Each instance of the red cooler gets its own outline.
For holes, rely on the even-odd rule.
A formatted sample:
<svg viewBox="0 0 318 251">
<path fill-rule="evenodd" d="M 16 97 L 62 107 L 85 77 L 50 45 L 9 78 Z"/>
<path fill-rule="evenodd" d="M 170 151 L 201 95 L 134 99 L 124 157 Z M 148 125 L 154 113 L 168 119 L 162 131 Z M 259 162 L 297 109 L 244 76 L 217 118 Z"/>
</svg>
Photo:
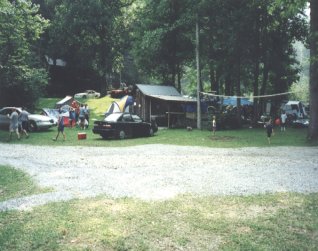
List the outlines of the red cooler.
<svg viewBox="0 0 318 251">
<path fill-rule="evenodd" d="M 82 133 L 78 133 L 78 140 L 86 139 L 87 137 L 86 133 L 84 132 L 80 132 Z"/>
</svg>

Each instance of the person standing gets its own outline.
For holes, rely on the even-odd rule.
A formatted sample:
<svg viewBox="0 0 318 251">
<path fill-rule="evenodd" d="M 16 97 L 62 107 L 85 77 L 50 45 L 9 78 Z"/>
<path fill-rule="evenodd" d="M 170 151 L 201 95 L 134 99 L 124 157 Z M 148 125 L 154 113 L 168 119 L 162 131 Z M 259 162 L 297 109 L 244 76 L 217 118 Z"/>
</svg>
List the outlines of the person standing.
<svg viewBox="0 0 318 251">
<path fill-rule="evenodd" d="M 69 109 L 69 125 L 72 129 L 73 127 L 73 125 L 74 127 L 76 123 L 75 112 L 74 108 L 70 106 Z"/>
<path fill-rule="evenodd" d="M 87 129 L 89 124 L 89 118 L 90 112 L 87 104 L 85 104 L 84 109 L 85 116 L 85 120 L 87 120 L 87 126 L 85 125 L 86 130 Z"/>
<path fill-rule="evenodd" d="M 8 141 L 10 141 L 12 137 L 12 134 L 15 132 L 17 136 L 18 140 L 20 140 L 19 127 L 19 116 L 15 108 L 12 108 L 11 116 L 10 114 L 6 115 L 10 118 L 10 124 L 9 129 L 10 133 Z"/>
<path fill-rule="evenodd" d="M 283 111 L 281 115 L 281 131 L 286 131 L 286 124 L 287 116 L 285 111 Z"/>
<path fill-rule="evenodd" d="M 63 137 L 63 141 L 65 141 L 66 137 L 64 130 L 64 117 L 60 112 L 58 120 L 58 132 L 55 138 L 51 139 L 54 141 L 57 141 L 58 138 L 60 133 L 62 133 Z"/>
<path fill-rule="evenodd" d="M 29 119 L 28 120 L 28 115 L 29 113 L 24 109 L 26 108 L 22 108 L 22 110 L 19 116 L 19 119 L 21 123 L 21 132 L 26 135 L 26 138 L 30 137 L 29 136 L 28 132 L 27 134 Z"/>
<path fill-rule="evenodd" d="M 81 129 L 85 129 L 85 109 L 82 103 L 80 106 L 79 114 L 80 126 Z"/>
<path fill-rule="evenodd" d="M 266 130 L 267 134 L 268 143 L 271 144 L 271 139 L 272 133 L 274 136 L 274 131 L 272 123 L 272 121 L 270 118 L 269 120 L 264 126 Z"/>
<path fill-rule="evenodd" d="M 212 127 L 213 135 L 215 135 L 216 129 L 216 118 L 217 117 L 213 116 L 212 123 Z"/>
</svg>

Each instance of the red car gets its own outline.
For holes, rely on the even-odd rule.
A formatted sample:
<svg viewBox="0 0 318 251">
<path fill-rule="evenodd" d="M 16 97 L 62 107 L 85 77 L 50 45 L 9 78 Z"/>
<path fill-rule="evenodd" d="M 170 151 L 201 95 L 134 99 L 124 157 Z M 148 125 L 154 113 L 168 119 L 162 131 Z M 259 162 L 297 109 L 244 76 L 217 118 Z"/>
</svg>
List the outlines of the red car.
<svg viewBox="0 0 318 251">
<path fill-rule="evenodd" d="M 111 90 L 110 92 L 110 96 L 113 98 L 122 98 L 124 96 L 129 94 L 129 90 L 128 87 L 124 87 L 126 88 Z"/>
</svg>

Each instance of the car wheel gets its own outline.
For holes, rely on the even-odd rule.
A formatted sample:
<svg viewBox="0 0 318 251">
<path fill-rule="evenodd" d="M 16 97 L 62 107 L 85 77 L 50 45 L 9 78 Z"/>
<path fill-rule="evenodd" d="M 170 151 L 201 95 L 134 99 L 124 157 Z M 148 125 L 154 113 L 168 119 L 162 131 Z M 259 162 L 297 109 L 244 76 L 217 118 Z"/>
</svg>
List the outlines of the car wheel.
<svg viewBox="0 0 318 251">
<path fill-rule="evenodd" d="M 101 135 L 103 139 L 108 139 L 108 135 L 106 134 L 101 134 Z"/>
<path fill-rule="evenodd" d="M 30 121 L 29 124 L 29 131 L 32 132 L 37 131 L 37 126 L 35 122 L 36 121 Z"/>
<path fill-rule="evenodd" d="M 119 139 L 125 139 L 126 137 L 126 135 L 125 131 L 121 130 L 119 133 Z"/>
<path fill-rule="evenodd" d="M 151 127 L 149 130 L 149 136 L 152 136 L 150 137 L 154 136 L 154 131 Z"/>
</svg>

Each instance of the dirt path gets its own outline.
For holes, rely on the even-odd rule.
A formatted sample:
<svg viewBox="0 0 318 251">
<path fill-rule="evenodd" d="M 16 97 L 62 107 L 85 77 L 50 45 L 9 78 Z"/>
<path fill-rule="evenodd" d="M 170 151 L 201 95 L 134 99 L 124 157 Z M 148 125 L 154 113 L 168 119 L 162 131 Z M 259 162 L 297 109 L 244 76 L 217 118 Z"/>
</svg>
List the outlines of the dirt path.
<svg viewBox="0 0 318 251">
<path fill-rule="evenodd" d="M 27 209 L 50 202 L 96 196 L 102 194 L 113 197 L 133 197 L 147 200 L 168 199 L 180 194 L 189 193 L 203 195 L 243 195 L 280 192 L 284 191 L 305 193 L 310 192 L 318 192 L 318 148 L 292 147 L 277 147 L 226 149 L 218 149 L 199 147 L 185 147 L 166 145 L 147 145 L 131 147 L 112 148 L 94 147 L 56 147 L 0 144 L 0 164 L 9 165 L 22 170 L 31 175 L 39 186 L 53 188 L 54 192 L 9 200 L 4 202 L 0 202 L 0 210 L 17 209 Z"/>
</svg>

